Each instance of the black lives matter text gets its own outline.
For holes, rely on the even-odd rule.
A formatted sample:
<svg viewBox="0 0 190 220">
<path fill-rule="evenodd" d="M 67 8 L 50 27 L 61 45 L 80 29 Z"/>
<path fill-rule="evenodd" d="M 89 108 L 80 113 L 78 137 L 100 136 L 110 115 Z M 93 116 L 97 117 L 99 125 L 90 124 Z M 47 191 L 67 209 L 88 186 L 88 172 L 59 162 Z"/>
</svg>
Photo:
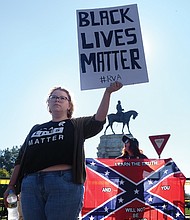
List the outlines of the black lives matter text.
<svg viewBox="0 0 190 220">
<path fill-rule="evenodd" d="M 124 9 L 101 10 L 96 13 L 94 11 L 84 12 L 79 12 L 78 17 L 79 21 L 81 45 L 82 52 L 80 54 L 80 64 L 82 73 L 86 73 L 89 71 L 93 71 L 94 73 L 115 72 L 123 70 L 141 69 L 141 66 L 139 62 L 140 58 L 140 54 L 137 45 L 138 41 L 135 28 L 133 25 L 134 20 L 129 16 L 130 8 L 126 8 Z M 102 26 L 106 26 L 111 25 L 111 29 L 104 31 L 104 29 L 97 31 L 97 26 Z M 94 27 L 91 32 L 87 34 L 82 28 L 89 27 L 87 26 Z M 125 24 L 125 28 L 119 28 L 118 24 Z M 118 48 L 113 50 L 112 48 Z M 95 51 L 98 49 L 98 52 Z"/>
</svg>

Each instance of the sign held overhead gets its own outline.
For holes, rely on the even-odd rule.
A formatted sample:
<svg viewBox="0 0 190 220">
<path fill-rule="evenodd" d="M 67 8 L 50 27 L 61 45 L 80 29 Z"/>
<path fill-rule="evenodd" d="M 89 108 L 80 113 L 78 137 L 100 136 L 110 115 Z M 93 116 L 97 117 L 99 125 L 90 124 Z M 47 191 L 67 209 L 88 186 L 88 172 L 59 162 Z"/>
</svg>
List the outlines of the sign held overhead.
<svg viewBox="0 0 190 220">
<path fill-rule="evenodd" d="M 145 59 L 143 44 L 138 13 L 137 7 L 136 3 L 131 5 L 121 6 L 117 7 L 93 9 L 77 10 L 78 43 L 79 53 L 80 76 L 81 90 L 84 90 L 109 87 L 107 86 L 116 81 L 121 81 L 124 85 L 148 82 L 148 77 Z"/>
<path fill-rule="evenodd" d="M 149 138 L 154 147 L 156 151 L 159 156 L 160 159 L 160 156 L 170 136 L 170 134 L 165 134 L 163 135 L 159 135 L 149 136 Z"/>
</svg>

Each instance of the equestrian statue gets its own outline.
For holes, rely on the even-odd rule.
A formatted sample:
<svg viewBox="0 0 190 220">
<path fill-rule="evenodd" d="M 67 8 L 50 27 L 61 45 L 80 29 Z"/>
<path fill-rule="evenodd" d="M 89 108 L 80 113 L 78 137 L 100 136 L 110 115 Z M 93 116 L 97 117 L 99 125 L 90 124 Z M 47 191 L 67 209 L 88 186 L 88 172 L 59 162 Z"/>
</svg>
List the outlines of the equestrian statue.
<svg viewBox="0 0 190 220">
<path fill-rule="evenodd" d="M 124 128 L 126 124 L 128 129 L 129 134 L 131 134 L 129 127 L 129 123 L 131 116 L 134 120 L 138 115 L 138 114 L 135 110 L 131 110 L 126 112 L 122 112 L 125 110 L 121 107 L 121 103 L 119 100 L 118 103 L 116 107 L 117 111 L 117 113 L 115 114 L 111 114 L 107 115 L 108 120 L 108 124 L 104 132 L 105 135 L 108 128 L 109 127 L 110 127 L 114 135 L 116 133 L 113 130 L 113 124 L 114 122 L 123 123 L 122 131 L 122 135 L 124 132 Z"/>
</svg>

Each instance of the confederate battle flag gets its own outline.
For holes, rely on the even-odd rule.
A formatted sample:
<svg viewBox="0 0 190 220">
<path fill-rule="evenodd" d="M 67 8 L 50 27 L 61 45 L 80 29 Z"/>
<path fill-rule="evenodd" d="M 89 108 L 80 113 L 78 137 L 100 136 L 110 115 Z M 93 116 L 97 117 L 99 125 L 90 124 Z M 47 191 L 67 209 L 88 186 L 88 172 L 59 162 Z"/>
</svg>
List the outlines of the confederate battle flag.
<svg viewBox="0 0 190 220">
<path fill-rule="evenodd" d="M 86 159 L 87 173 L 87 179 L 85 185 L 84 205 L 82 210 L 81 217 L 82 220 L 163 220 L 173 220 L 171 219 L 180 220 L 185 219 L 184 210 L 184 191 L 185 177 L 181 172 L 172 159 L 132 159 L 128 160 L 124 159 L 97 159 L 90 158 Z"/>
</svg>

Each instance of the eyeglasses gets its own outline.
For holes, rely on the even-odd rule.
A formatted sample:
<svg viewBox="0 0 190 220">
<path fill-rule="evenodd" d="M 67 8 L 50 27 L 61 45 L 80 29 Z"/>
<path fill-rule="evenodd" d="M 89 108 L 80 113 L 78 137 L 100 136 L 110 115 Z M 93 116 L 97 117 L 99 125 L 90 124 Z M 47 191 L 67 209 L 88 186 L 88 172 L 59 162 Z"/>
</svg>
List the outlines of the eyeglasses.
<svg viewBox="0 0 190 220">
<path fill-rule="evenodd" d="M 68 102 L 69 100 L 69 98 L 64 96 L 62 96 L 50 95 L 49 98 L 49 100 L 54 101 L 58 100 L 57 99 L 61 102 L 63 102 L 67 100 Z"/>
</svg>

